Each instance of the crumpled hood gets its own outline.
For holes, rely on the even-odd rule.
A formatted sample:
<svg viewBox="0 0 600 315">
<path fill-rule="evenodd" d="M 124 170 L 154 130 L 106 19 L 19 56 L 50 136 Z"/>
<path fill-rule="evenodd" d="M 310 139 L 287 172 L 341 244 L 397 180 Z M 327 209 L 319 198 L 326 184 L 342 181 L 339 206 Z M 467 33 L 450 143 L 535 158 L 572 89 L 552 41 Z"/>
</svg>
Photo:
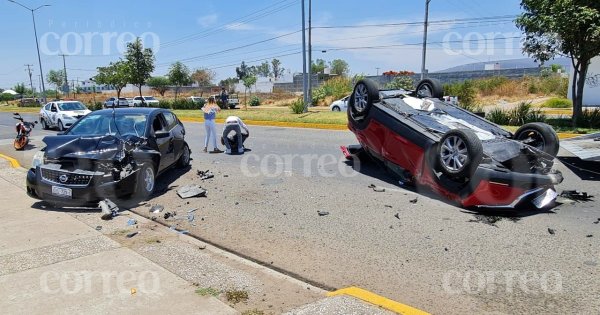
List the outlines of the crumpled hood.
<svg viewBox="0 0 600 315">
<path fill-rule="evenodd" d="M 46 157 L 50 159 L 69 158 L 80 158 L 104 160 L 112 159 L 120 152 L 121 140 L 114 136 L 83 136 L 62 135 L 58 136 L 47 136 L 42 140 L 46 145 Z"/>
</svg>

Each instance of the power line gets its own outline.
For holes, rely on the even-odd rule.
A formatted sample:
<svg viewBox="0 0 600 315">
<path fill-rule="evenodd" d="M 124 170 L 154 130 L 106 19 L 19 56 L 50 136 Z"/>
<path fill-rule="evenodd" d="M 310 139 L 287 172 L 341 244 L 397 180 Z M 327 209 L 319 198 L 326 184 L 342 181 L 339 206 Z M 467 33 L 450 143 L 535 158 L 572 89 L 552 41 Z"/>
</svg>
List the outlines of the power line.
<svg viewBox="0 0 600 315">
<path fill-rule="evenodd" d="M 415 46 L 422 45 L 422 41 L 418 43 L 398 44 L 389 45 L 371 46 L 350 47 L 330 48 L 324 48 L 320 50 L 329 51 L 352 50 L 373 49 L 382 49 L 398 47 L 409 46 Z M 462 40 L 447 41 L 435 42 L 430 42 L 428 43 L 435 44 L 458 43 L 486 41 L 504 40 L 511 39 L 519 39 L 522 37 L 515 36 L 513 37 L 491 38 L 484 39 Z"/>
<path fill-rule="evenodd" d="M 502 16 L 496 16 L 473 18 L 455 19 L 445 20 L 429 21 L 428 24 L 430 25 L 443 24 L 463 24 L 469 22 L 477 22 L 495 20 L 499 21 L 516 18 L 516 15 L 506 15 Z M 411 25 L 423 25 L 424 21 L 416 21 L 414 22 L 386 23 L 378 24 L 347 25 L 333 26 L 321 26 L 313 27 L 313 29 L 328 29 L 351 28 L 378 27 L 410 26 Z"/>
</svg>

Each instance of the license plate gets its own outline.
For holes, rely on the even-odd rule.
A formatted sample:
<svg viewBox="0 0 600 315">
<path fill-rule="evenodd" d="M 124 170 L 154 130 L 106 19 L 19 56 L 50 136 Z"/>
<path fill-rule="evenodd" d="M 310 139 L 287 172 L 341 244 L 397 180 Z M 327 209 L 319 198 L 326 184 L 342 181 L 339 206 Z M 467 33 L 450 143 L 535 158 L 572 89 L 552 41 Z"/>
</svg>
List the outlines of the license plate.
<svg viewBox="0 0 600 315">
<path fill-rule="evenodd" d="M 56 186 L 52 186 L 52 195 L 63 198 L 72 198 L 72 189 L 68 188 L 60 187 Z"/>
</svg>

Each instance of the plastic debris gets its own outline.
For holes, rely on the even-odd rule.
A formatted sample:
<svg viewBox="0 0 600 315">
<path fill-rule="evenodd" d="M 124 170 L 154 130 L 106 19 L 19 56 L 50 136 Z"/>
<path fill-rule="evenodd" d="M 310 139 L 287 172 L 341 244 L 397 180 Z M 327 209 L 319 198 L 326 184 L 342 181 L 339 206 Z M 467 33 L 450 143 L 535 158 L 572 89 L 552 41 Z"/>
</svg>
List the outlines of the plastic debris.
<svg viewBox="0 0 600 315">
<path fill-rule="evenodd" d="M 94 228 L 98 231 L 102 230 L 102 226 L 97 226 Z"/>
<path fill-rule="evenodd" d="M 409 203 L 416 204 L 418 201 L 418 197 L 415 198 L 408 201 L 411 202 Z"/>
<path fill-rule="evenodd" d="M 160 213 L 163 209 L 164 211 L 164 206 L 163 206 L 159 204 L 155 204 L 157 205 L 153 205 L 150 209 L 149 212 L 154 213 Z"/>
<path fill-rule="evenodd" d="M 199 186 L 200 185 L 193 184 L 195 185 L 187 185 L 177 190 L 177 193 L 180 198 L 185 199 L 195 197 L 202 197 L 206 196 L 207 191 Z"/>
<path fill-rule="evenodd" d="M 135 232 L 133 232 L 126 235 L 127 238 L 131 238 L 140 233 L 137 231 Z"/>
<path fill-rule="evenodd" d="M 548 228 L 548 233 L 552 235 L 554 235 L 555 234 L 555 230 L 551 228 Z"/>
<path fill-rule="evenodd" d="M 318 215 L 321 216 L 325 216 L 329 215 L 329 212 L 325 211 L 319 211 L 321 210 L 317 211 Z"/>
<path fill-rule="evenodd" d="M 101 209 L 101 219 L 104 220 L 109 220 L 118 215 L 119 207 L 109 199 L 105 199 L 99 202 L 99 206 Z"/>
<path fill-rule="evenodd" d="M 203 171 L 198 170 L 197 173 L 199 177 L 200 175 L 201 180 L 205 180 L 209 179 L 214 178 L 214 174 L 210 171 L 209 170 Z"/>
<path fill-rule="evenodd" d="M 397 213 L 394 215 L 395 219 L 396 217 L 399 221 L 400 219 L 399 213 Z"/>
<path fill-rule="evenodd" d="M 178 230 L 175 226 L 171 226 L 170 229 L 171 230 L 179 234 L 189 234 L 189 231 L 187 230 Z"/>
<path fill-rule="evenodd" d="M 137 292 L 137 291 L 135 288 L 131 288 L 131 295 L 135 295 Z"/>
<path fill-rule="evenodd" d="M 378 192 L 385 192 L 385 188 L 377 186 L 373 184 L 371 184 L 367 187 L 373 189 L 373 191 Z"/>
<path fill-rule="evenodd" d="M 600 218 L 598 218 L 597 221 L 594 221 L 593 224 L 599 224 L 600 222 Z"/>
<path fill-rule="evenodd" d="M 188 214 L 187 218 L 188 222 L 192 223 L 195 219 L 195 217 L 193 213 L 188 213 Z"/>
<path fill-rule="evenodd" d="M 165 215 L 164 213 L 163 217 L 165 220 L 176 216 L 176 212 L 165 212 Z"/>
<path fill-rule="evenodd" d="M 392 208 L 392 205 L 384 205 L 384 207 L 388 208 Z"/>
<path fill-rule="evenodd" d="M 192 213 L 196 211 L 197 210 L 199 209 L 197 208 L 192 209 L 188 210 L 188 213 Z"/>
<path fill-rule="evenodd" d="M 130 226 L 132 226 L 137 224 L 137 221 L 134 219 L 130 219 L 127 221 L 127 225 Z"/>
<path fill-rule="evenodd" d="M 560 195 L 561 197 L 577 201 L 591 201 L 593 197 L 592 195 L 588 195 L 588 193 L 586 192 L 582 192 L 575 190 L 564 190 Z"/>
<path fill-rule="evenodd" d="M 588 238 L 592 238 L 594 236 L 591 234 L 585 236 Z"/>
</svg>

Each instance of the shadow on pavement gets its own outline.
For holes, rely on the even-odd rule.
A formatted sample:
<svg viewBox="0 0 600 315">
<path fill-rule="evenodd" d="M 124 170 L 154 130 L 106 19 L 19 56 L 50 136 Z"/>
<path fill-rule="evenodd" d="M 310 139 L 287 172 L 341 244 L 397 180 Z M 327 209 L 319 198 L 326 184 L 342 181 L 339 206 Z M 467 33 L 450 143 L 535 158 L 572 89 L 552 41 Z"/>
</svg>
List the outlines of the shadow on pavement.
<svg viewBox="0 0 600 315">
<path fill-rule="evenodd" d="M 584 161 L 577 157 L 569 157 L 564 156 L 560 157 L 557 157 L 562 164 L 564 165 L 582 180 L 591 181 L 600 181 L 600 162 L 588 161 Z"/>
</svg>

